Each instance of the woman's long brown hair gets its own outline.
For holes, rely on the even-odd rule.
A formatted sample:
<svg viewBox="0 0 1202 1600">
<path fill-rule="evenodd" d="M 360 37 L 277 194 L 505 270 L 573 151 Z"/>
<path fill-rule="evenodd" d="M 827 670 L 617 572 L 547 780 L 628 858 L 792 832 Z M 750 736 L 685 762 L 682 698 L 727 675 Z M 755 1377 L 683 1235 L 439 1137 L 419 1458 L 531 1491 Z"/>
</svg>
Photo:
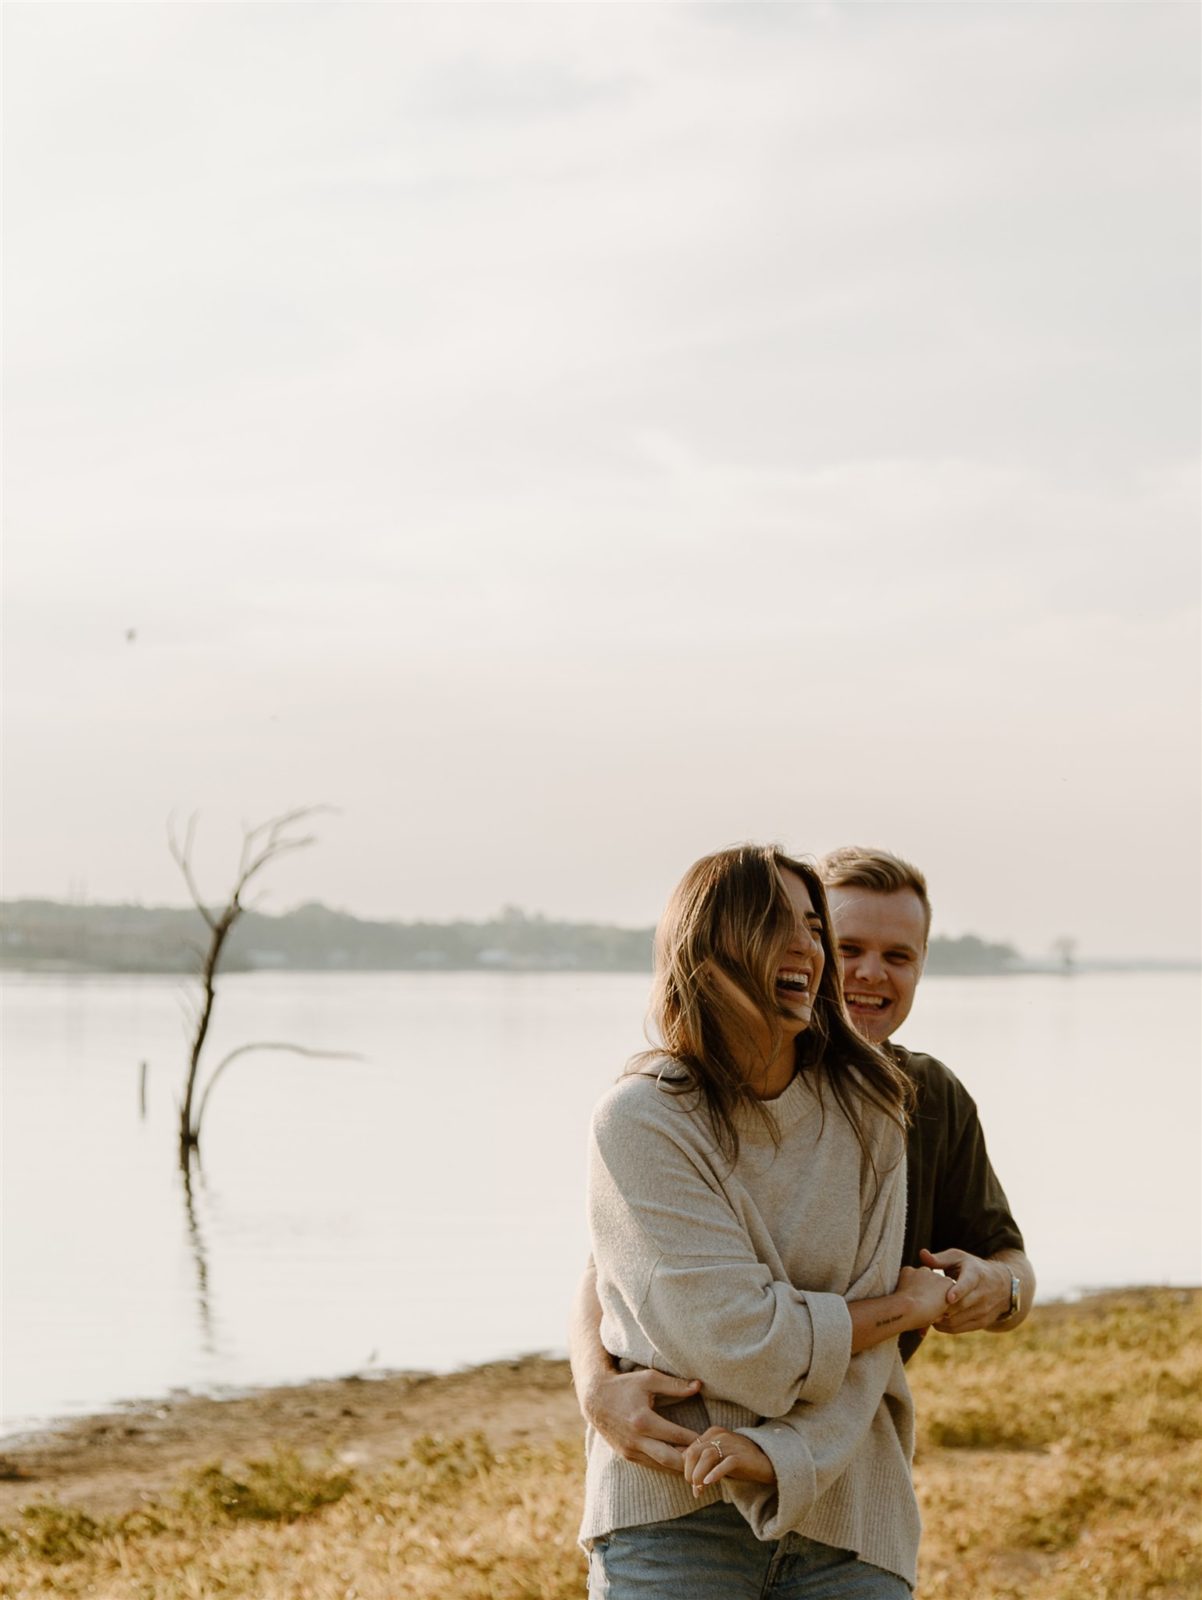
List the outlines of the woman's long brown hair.
<svg viewBox="0 0 1202 1600">
<path fill-rule="evenodd" d="M 815 869 L 771 846 L 744 844 L 703 857 L 689 869 L 672 895 L 656 934 L 655 985 L 650 1016 L 663 1047 L 635 1057 L 630 1070 L 638 1070 L 666 1054 L 677 1071 L 660 1071 L 660 1086 L 672 1093 L 698 1092 L 720 1150 L 734 1164 L 739 1144 L 736 1112 L 746 1106 L 770 1120 L 749 1082 L 745 1061 L 732 1044 L 746 1037 L 747 1022 L 736 1001 L 714 976 L 720 972 L 772 1027 L 779 1029 L 780 1007 L 775 985 L 781 958 L 795 934 L 794 913 L 781 874 L 793 873 L 805 883 L 820 921 L 824 964 L 808 1027 L 795 1040 L 796 1066 L 819 1086 L 826 1083 L 871 1161 L 863 1123 L 864 1102 L 877 1106 L 904 1130 L 914 1100 L 913 1085 L 887 1055 L 860 1037 L 846 1011 L 824 887 Z"/>
</svg>

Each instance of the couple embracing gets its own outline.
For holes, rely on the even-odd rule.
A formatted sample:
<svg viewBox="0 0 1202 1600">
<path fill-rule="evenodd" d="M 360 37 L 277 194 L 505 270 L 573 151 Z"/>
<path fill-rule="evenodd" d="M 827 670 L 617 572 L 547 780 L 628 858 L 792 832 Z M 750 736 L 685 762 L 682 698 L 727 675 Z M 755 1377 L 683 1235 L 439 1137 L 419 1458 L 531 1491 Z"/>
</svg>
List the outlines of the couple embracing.
<svg viewBox="0 0 1202 1600">
<path fill-rule="evenodd" d="M 653 1018 L 660 1047 L 638 1058 L 596 1110 L 591 1135 L 589 1210 L 593 1263 L 576 1308 L 572 1360 L 589 1426 L 583 1539 L 590 1553 L 590 1592 L 616 1600 L 679 1596 L 702 1600 L 907 1600 L 915 1581 L 920 1524 L 910 1473 L 914 1428 L 902 1357 L 931 1326 L 951 1333 L 1017 1325 L 1029 1307 L 1034 1279 L 987 1157 L 972 1103 L 945 1068 L 884 1043 L 909 1008 L 925 950 L 929 911 L 920 874 L 884 852 L 839 852 L 820 871 L 771 847 L 741 846 L 699 860 L 678 885 L 657 932 Z M 823 876 L 832 884 L 837 921 L 833 927 Z"/>
</svg>

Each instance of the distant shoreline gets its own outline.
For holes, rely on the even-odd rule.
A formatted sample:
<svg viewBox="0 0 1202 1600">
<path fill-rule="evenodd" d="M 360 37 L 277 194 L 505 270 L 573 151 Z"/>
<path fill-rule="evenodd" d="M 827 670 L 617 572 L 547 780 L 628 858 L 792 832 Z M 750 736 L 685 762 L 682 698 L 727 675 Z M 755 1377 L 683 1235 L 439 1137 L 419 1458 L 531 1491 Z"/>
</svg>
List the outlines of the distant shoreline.
<svg viewBox="0 0 1202 1600">
<path fill-rule="evenodd" d="M 444 976 L 544 976 L 643 975 L 650 979 L 650 970 L 639 967 L 596 967 L 528 964 L 494 965 L 359 967 L 320 965 L 232 965 L 222 969 L 222 976 L 254 977 L 281 974 L 337 976 L 403 975 Z M 923 978 L 973 978 L 1010 979 L 1021 977 L 1043 977 L 1056 980 L 1111 974 L 1118 976 L 1202 973 L 1202 961 L 1100 961 L 1082 961 L 1068 972 L 1049 966 L 1022 964 L 996 971 L 957 971 L 927 967 Z M 0 954 L 0 980 L 4 974 L 52 977 L 154 977 L 186 979 L 194 976 L 193 970 L 180 967 L 117 967 L 49 960 L 24 963 Z"/>
<path fill-rule="evenodd" d="M 313 902 L 275 917 L 248 910 L 234 928 L 222 958 L 222 972 L 414 972 L 651 973 L 653 929 L 555 920 L 510 907 L 486 922 L 370 922 Z M 69 904 L 38 900 L 0 901 L 0 970 L 77 975 L 91 973 L 192 975 L 207 931 L 196 908 Z M 928 976 L 1006 976 L 1040 974 L 1065 977 L 1088 972 L 1202 971 L 1202 962 L 1180 959 L 1039 959 L 1024 956 L 1012 946 L 968 934 L 953 938 L 937 935 L 931 939 L 926 968 Z"/>
</svg>

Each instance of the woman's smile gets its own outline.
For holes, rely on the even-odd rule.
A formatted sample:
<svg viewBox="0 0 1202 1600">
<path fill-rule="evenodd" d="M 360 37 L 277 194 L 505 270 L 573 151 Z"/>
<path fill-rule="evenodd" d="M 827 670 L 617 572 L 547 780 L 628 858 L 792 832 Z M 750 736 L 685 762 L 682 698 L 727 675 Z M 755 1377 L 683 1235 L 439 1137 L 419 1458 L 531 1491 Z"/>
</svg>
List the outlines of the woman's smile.
<svg viewBox="0 0 1202 1600">
<path fill-rule="evenodd" d="M 809 971 L 790 968 L 780 970 L 776 979 L 777 988 L 796 993 L 806 994 L 810 991 L 811 983 Z"/>
<path fill-rule="evenodd" d="M 785 871 L 780 876 L 793 912 L 794 931 L 787 948 L 782 954 L 774 982 L 775 993 L 783 1016 L 802 1026 L 808 1026 L 824 968 L 821 916 L 815 907 L 805 882 L 792 872 Z"/>
</svg>

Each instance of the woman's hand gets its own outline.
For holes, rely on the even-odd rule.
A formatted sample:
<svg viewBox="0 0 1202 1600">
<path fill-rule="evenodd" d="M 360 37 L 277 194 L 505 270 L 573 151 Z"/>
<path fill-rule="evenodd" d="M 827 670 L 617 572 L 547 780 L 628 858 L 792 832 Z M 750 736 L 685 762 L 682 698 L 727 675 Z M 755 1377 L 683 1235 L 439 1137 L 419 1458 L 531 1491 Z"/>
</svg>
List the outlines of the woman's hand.
<svg viewBox="0 0 1202 1600">
<path fill-rule="evenodd" d="M 711 1426 L 684 1450 L 684 1476 L 693 1488 L 695 1496 L 726 1476 L 737 1480 L 771 1485 L 776 1481 L 775 1470 L 769 1457 L 747 1436 Z"/>
<path fill-rule="evenodd" d="M 913 1306 L 913 1316 L 909 1327 L 925 1329 L 943 1317 L 958 1298 L 955 1283 L 947 1277 L 925 1266 L 917 1268 L 907 1266 L 901 1269 L 896 1293 L 906 1296 Z"/>
</svg>

